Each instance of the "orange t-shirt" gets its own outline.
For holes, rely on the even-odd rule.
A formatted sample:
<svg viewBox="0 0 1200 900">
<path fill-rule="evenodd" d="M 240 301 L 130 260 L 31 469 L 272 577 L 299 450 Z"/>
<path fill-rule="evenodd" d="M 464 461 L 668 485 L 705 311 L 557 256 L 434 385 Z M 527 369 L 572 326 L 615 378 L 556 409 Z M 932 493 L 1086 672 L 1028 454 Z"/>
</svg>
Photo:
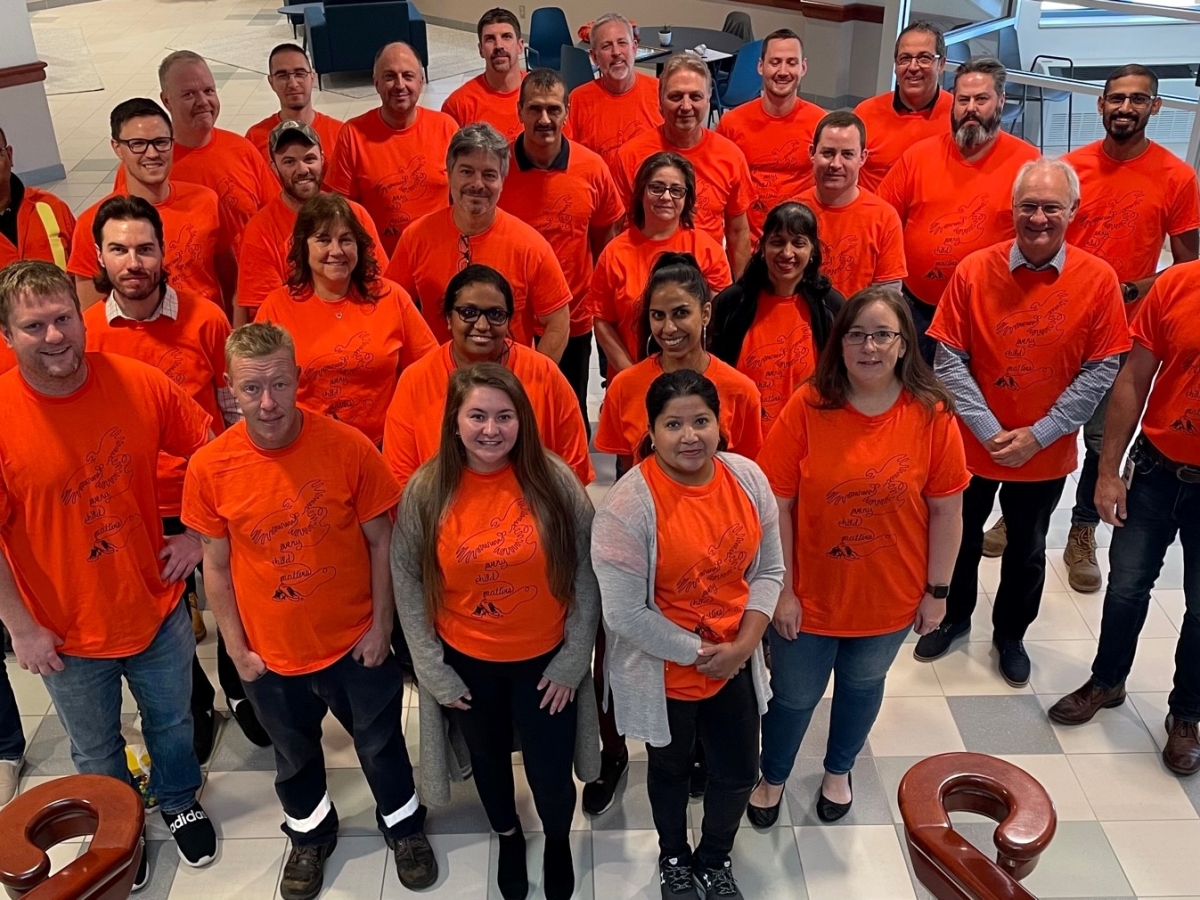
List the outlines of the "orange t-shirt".
<svg viewBox="0 0 1200 900">
<path fill-rule="evenodd" d="M 621 456 L 633 457 L 648 431 L 646 396 L 652 382 L 663 373 L 659 353 L 616 374 L 609 383 L 594 440 L 596 450 Z M 716 387 L 720 401 L 720 418 L 721 432 L 727 439 L 729 451 L 754 459 L 762 446 L 762 421 L 761 402 L 758 388 L 747 376 L 710 354 L 708 367 L 703 373 Z"/>
<path fill-rule="evenodd" d="M 765 111 L 762 98 L 755 98 L 723 114 L 715 130 L 730 140 L 744 153 L 753 181 L 753 190 L 756 195 L 748 214 L 752 241 L 758 241 L 766 215 L 779 204 L 796 199 L 813 185 L 814 178 L 810 152 L 814 130 L 827 111 L 798 97 L 792 112 L 780 117 L 772 116 Z"/>
<path fill-rule="evenodd" d="M 562 642 L 565 631 L 566 608 L 552 593 L 547 576 L 547 560 L 534 519 L 510 464 L 498 472 L 483 474 L 463 468 L 461 481 L 439 526 L 438 556 L 443 578 L 443 604 L 434 622 L 437 633 L 453 648 L 473 658 L 498 662 L 512 662 L 536 658 L 553 650 Z"/>
<path fill-rule="evenodd" d="M 714 460 L 714 476 L 705 486 L 682 485 L 663 472 L 656 457 L 652 456 L 639 465 L 655 507 L 657 555 L 654 578 L 654 602 L 668 620 L 712 643 L 727 643 L 737 638 L 750 591 L 746 573 L 758 552 L 762 539 L 762 530 L 755 507 L 734 474 L 718 459 Z M 670 699 L 699 700 L 714 696 L 727 682 L 701 674 L 694 666 L 665 661 L 665 692 Z"/>
<path fill-rule="evenodd" d="M 403 371 L 387 411 L 382 454 L 403 489 L 417 468 L 436 454 L 440 446 L 441 427 L 450 376 L 457 367 L 449 342 Z M 588 440 L 577 398 L 562 372 L 549 358 L 528 347 L 510 342 L 504 363 L 523 385 L 529 398 L 544 447 L 562 458 L 585 485 L 596 479 L 588 451 Z"/>
<path fill-rule="evenodd" d="M 697 197 L 694 218 L 695 229 L 703 231 L 719 244 L 724 242 L 727 218 L 733 218 L 748 212 L 755 199 L 754 181 L 742 150 L 726 137 L 706 129 L 700 143 L 687 150 L 667 143 L 660 128 L 642 133 L 619 150 L 611 167 L 616 183 L 628 208 L 635 200 L 632 195 L 637 170 L 646 159 L 659 151 L 669 151 L 681 155 L 691 163 L 695 171 Z"/>
<path fill-rule="evenodd" d="M 755 319 L 745 336 L 736 368 L 752 380 L 760 392 L 762 407 L 762 424 L 764 439 L 772 429 L 780 413 L 796 389 L 815 372 L 817 357 L 809 306 L 801 296 L 781 297 L 770 292 L 759 295 Z"/>
<path fill-rule="evenodd" d="M 137 359 L 160 370 L 190 397 L 210 416 L 213 433 L 220 434 L 224 429 L 224 418 L 217 399 L 217 391 L 225 385 L 225 343 L 231 329 L 223 311 L 214 304 L 182 296 L 178 301 L 178 317 L 173 319 L 162 314 L 150 321 L 136 321 L 120 317 L 108 322 L 105 302 L 97 302 L 83 312 L 83 320 L 87 330 L 87 348 Z M 187 460 L 161 452 L 158 457 L 156 490 L 160 515 L 179 516 Z"/>
<path fill-rule="evenodd" d="M 284 286 L 268 294 L 257 314 L 258 321 L 271 321 L 285 328 L 293 336 L 300 373 L 298 402 L 306 408 L 352 425 L 378 446 L 383 440 L 385 415 L 401 371 L 438 347 L 407 292 L 394 283 L 381 278 L 377 288 L 383 295 L 374 303 L 358 302 L 350 297 L 334 302 L 322 301 L 309 288 L 296 297 Z"/>
<path fill-rule="evenodd" d="M 953 94 L 940 89 L 933 106 L 928 109 L 898 113 L 894 106 L 895 91 L 891 91 L 864 100 L 854 110 L 866 127 L 868 156 L 859 174 L 859 186 L 875 192 L 889 170 L 911 146 L 925 138 L 944 135 L 949 133 Z"/>
<path fill-rule="evenodd" d="M 564 140 L 565 168 L 520 168 L 515 149 L 511 154 L 509 171 L 498 205 L 531 226 L 548 241 L 558 260 L 572 295 L 570 336 L 587 334 L 592 329 L 592 315 L 585 301 L 593 270 L 589 228 L 607 228 L 625 217 L 625 208 L 607 167 L 599 156 L 581 144 Z"/>
<path fill-rule="evenodd" d="M 776 496 L 795 499 L 793 589 L 802 609 L 801 630 L 807 633 L 849 637 L 891 633 L 912 624 L 928 580 L 929 516 L 926 498 L 948 496 L 962 492 L 970 482 L 960 430 L 953 416 L 941 408 L 933 414 L 905 390 L 887 412 L 868 417 L 850 405 L 834 410 L 817 409 L 819 394 L 811 384 L 801 387 L 786 405 L 758 460 Z"/>
<path fill-rule="evenodd" d="M 661 125 L 663 121 L 659 107 L 658 80 L 644 73 L 637 73 L 634 87 L 626 94 L 616 95 L 609 92 L 598 79 L 576 87 L 570 94 L 567 125 L 573 138 L 601 156 L 609 167 L 613 168 L 617 151 L 636 137 Z"/>
<path fill-rule="evenodd" d="M 414 124 L 406 129 L 393 129 L 383 121 L 378 109 L 370 110 L 346 122 L 330 157 L 323 185 L 363 204 L 380 228 L 385 252 L 390 259 L 400 235 L 415 220 L 449 205 L 448 178 L 445 163 L 449 142 L 459 127 L 447 114 L 419 107 Z"/>
<path fill-rule="evenodd" d="M 668 238 L 656 240 L 647 237 L 635 226 L 631 226 L 611 241 L 601 253 L 592 276 L 586 302 L 594 318 L 615 325 L 631 359 L 637 361 L 644 357 L 645 350 L 638 338 L 639 323 L 642 316 L 642 296 L 654 263 L 661 254 L 667 252 L 691 253 L 696 259 L 713 296 L 733 282 L 727 255 L 719 244 L 702 231 L 680 227 Z M 616 374 L 610 369 L 609 378 Z"/>
<path fill-rule="evenodd" d="M 223 305 L 221 289 L 214 263 L 214 256 L 229 249 L 233 237 L 222 228 L 217 195 L 210 188 L 177 180 L 172 182 L 168 198 L 163 203 L 154 205 L 162 220 L 164 244 L 163 264 L 171 286 L 182 296 L 210 301 L 219 307 Z M 100 272 L 93 232 L 93 226 L 101 202 L 119 194 L 115 193 L 87 208 L 78 218 L 67 271 L 77 277 L 91 278 Z"/>
<path fill-rule="evenodd" d="M 237 305 L 256 310 L 271 292 L 285 285 L 289 274 L 288 255 L 291 249 L 291 241 L 298 214 L 289 207 L 280 196 L 276 195 L 247 224 L 240 241 L 237 290 Z M 388 260 L 374 222 L 365 208 L 352 200 L 348 200 L 351 209 L 373 239 L 375 256 L 381 272 L 387 267 Z"/>
<path fill-rule="evenodd" d="M 485 122 L 494 126 L 509 143 L 517 138 L 523 130 L 517 111 L 520 89 L 505 92 L 495 91 L 487 82 L 484 73 L 462 84 L 450 94 L 442 104 L 441 111 L 451 117 L 460 127 L 476 122 Z M 520 77 L 524 79 L 526 73 L 522 72 Z"/>
<path fill-rule="evenodd" d="M 1160 452 L 1174 461 L 1200 467 L 1200 320 L 1200 295 L 1195 288 L 1200 274 L 1200 262 L 1194 261 L 1170 267 L 1155 281 L 1131 327 L 1133 339 L 1147 348 L 1161 363 L 1151 390 L 1142 422 L 1142 430 Z"/>
<path fill-rule="evenodd" d="M 0 375 L 12 369 L 17 367 L 17 363 L 16 356 L 5 341 L 0 338 Z"/>
<path fill-rule="evenodd" d="M 821 271 L 829 278 L 835 288 L 848 298 L 874 283 L 898 281 L 908 276 L 904 253 L 904 234 L 899 218 L 893 206 L 863 189 L 856 200 L 842 207 L 825 206 L 817 197 L 814 188 L 800 195 L 800 200 L 816 214 L 822 257 Z"/>
<path fill-rule="evenodd" d="M 304 414 L 300 433 L 290 445 L 280 450 L 262 450 L 251 441 L 244 422 L 237 423 L 193 457 L 184 487 L 183 523 L 208 537 L 229 539 L 231 576 L 237 605 L 250 649 L 259 654 L 270 671 L 284 675 L 300 675 L 324 669 L 346 655 L 373 624 L 373 609 L 369 549 L 361 525 L 394 508 L 400 492 L 375 448 L 355 429 L 321 416 Z"/>
<path fill-rule="evenodd" d="M 160 450 L 187 458 L 208 440 L 209 416 L 158 370 L 139 361 L 115 355 L 88 352 L 86 383 L 67 397 L 48 397 L 35 392 L 15 369 L 0 377 L 0 542 L 12 568 L 19 594 L 35 621 L 63 639 L 58 653 L 91 658 L 121 658 L 145 651 L 182 595 L 184 582 L 164 583 L 160 578 L 163 538 L 153 475 Z"/>
<path fill-rule="evenodd" d="M 269 138 L 272 130 L 281 123 L 281 114 L 277 112 L 253 125 L 247 131 L 245 136 L 259 151 L 269 166 L 271 160 L 269 148 Z M 344 123 L 342 121 L 317 111 L 311 126 L 317 134 L 323 151 L 326 155 L 332 153 Z"/>
<path fill-rule="evenodd" d="M 1068 246 L 1062 275 L 1051 269 L 1033 271 L 1023 266 L 1010 273 L 1008 260 L 1013 241 L 1004 241 L 966 257 L 955 271 L 927 335 L 969 355 L 969 368 L 989 409 L 1005 429 L 1030 426 L 1047 414 L 1086 363 L 1126 351 L 1131 347 L 1118 282 L 1112 267 L 1083 250 Z M 1013 468 L 997 465 L 972 432 L 964 428 L 968 466 L 973 474 L 1000 481 L 1037 481 L 1064 477 L 1075 470 L 1077 459 L 1076 433 L 1067 434 L 1035 454 L 1024 466 Z"/>
<path fill-rule="evenodd" d="M 975 164 L 966 163 L 950 134 L 923 140 L 904 153 L 880 185 L 878 195 L 896 208 L 903 226 L 908 274 L 904 282 L 909 291 L 925 304 L 937 305 L 956 267 L 969 253 L 1015 237 L 1011 199 L 1014 180 L 1022 164 L 1039 158 L 1038 148 L 1002 131 L 987 155 Z"/>
<path fill-rule="evenodd" d="M 43 260 L 64 267 L 73 249 L 73 237 L 77 223 L 69 206 L 55 195 L 25 185 L 23 198 L 17 213 L 17 242 L 15 246 L 5 235 L 0 234 L 0 270 L 14 262 L 28 259 Z M 38 206 L 48 213 L 53 223 L 48 230 Z"/>
<path fill-rule="evenodd" d="M 539 318 L 546 317 L 570 303 L 572 295 L 553 250 L 545 238 L 529 225 L 501 209 L 496 209 L 494 223 L 484 232 L 469 237 L 469 262 L 489 265 L 504 275 L 514 293 L 514 313 L 509 326 L 513 340 L 532 346 L 535 333 L 540 331 Z M 441 343 L 450 339 L 449 331 L 442 311 L 446 287 L 453 276 L 468 264 L 458 246 L 462 236 L 454 222 L 452 210 L 448 208 L 424 217 L 407 229 L 396 247 L 386 272 L 386 276 L 404 287 L 420 304 L 422 312 L 434 335 Z"/>
</svg>

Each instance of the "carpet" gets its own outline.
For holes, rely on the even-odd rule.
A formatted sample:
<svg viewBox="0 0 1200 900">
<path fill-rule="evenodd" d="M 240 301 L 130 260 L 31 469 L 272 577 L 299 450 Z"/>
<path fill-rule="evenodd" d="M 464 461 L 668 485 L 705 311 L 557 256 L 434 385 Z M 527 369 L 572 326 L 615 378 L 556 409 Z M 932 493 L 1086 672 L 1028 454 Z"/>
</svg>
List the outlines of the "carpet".
<svg viewBox="0 0 1200 900">
<path fill-rule="evenodd" d="M 104 88 L 81 29 L 76 27 L 64 27 L 32 23 L 31 27 L 39 58 L 47 63 L 44 86 L 46 95 L 58 95 L 100 91 Z"/>
</svg>

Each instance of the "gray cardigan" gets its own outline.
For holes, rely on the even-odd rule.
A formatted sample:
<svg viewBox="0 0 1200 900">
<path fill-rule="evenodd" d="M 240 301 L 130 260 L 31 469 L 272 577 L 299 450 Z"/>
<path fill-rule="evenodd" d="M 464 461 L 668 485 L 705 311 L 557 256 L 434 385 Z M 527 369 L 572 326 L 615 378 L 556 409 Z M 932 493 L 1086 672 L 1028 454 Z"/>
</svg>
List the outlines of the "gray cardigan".
<svg viewBox="0 0 1200 900">
<path fill-rule="evenodd" d="M 670 742 L 664 678 L 665 659 L 685 666 L 694 662 L 701 646 L 701 637 L 667 620 L 654 601 L 657 548 L 656 509 L 639 465 L 614 485 L 597 514 L 592 537 L 592 560 L 599 583 L 608 643 L 604 677 L 612 693 L 618 732 L 660 748 Z M 720 452 L 717 457 L 731 470 L 757 510 L 762 532 L 761 545 L 746 574 L 750 592 L 746 608 L 772 616 L 783 584 L 784 568 L 778 524 L 778 506 L 765 476 L 753 461 L 734 454 Z M 750 662 L 760 715 L 765 714 L 771 694 L 762 649 L 757 647 Z"/>
<path fill-rule="evenodd" d="M 433 807 L 450 803 L 450 782 L 461 780 L 469 758 L 462 734 L 452 725 L 443 705 L 459 699 L 467 688 L 456 672 L 444 662 L 442 645 L 425 611 L 420 574 L 420 529 L 412 502 L 432 487 L 431 468 L 423 465 L 408 482 L 399 506 L 390 557 L 397 609 L 419 682 L 420 750 L 420 795 Z M 576 774 L 584 784 L 599 777 L 599 725 L 591 674 L 591 663 L 600 611 L 599 590 L 590 560 L 591 529 L 594 511 L 588 495 L 570 468 L 558 458 L 548 454 L 561 489 L 572 500 L 577 532 L 577 564 L 574 601 L 566 617 L 564 643 L 543 674 L 557 684 L 578 685 L 575 700 L 577 723 L 574 764 Z"/>
</svg>

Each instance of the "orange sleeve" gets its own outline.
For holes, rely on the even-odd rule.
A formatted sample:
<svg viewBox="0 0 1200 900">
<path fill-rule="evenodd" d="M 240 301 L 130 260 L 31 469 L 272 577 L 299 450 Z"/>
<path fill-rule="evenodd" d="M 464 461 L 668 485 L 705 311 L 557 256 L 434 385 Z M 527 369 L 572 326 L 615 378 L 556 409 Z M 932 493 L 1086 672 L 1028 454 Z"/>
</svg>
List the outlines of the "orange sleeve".
<svg viewBox="0 0 1200 900">
<path fill-rule="evenodd" d="M 775 496 L 794 500 L 798 498 L 800 486 L 799 479 L 801 462 L 808 456 L 807 431 L 807 389 L 802 388 L 794 393 L 784 407 L 777 421 L 770 431 L 756 461 L 767 477 Z"/>
<path fill-rule="evenodd" d="M 749 167 L 744 154 L 735 147 L 732 151 L 735 158 L 736 173 L 734 184 L 726 210 L 726 216 L 732 218 L 747 213 L 757 197 Z"/>
<path fill-rule="evenodd" d="M 401 286 L 414 299 L 423 304 L 418 292 L 411 258 L 413 241 L 411 228 L 405 230 L 401 235 L 394 249 L 389 262 L 383 276 Z"/>
<path fill-rule="evenodd" d="M 879 253 L 874 281 L 881 282 L 901 280 L 908 275 L 904 247 L 904 243 L 902 227 L 897 217 L 889 216 L 881 231 Z"/>
<path fill-rule="evenodd" d="M 616 312 L 614 298 L 615 292 L 611 283 L 612 269 L 612 261 L 615 254 L 614 243 L 610 242 L 602 252 L 593 271 L 590 285 L 585 301 L 586 305 L 593 317 L 614 325 L 619 321 L 620 315 Z"/>
<path fill-rule="evenodd" d="M 383 444 L 383 459 L 402 490 L 411 476 L 422 463 L 419 452 L 415 429 L 421 425 L 421 415 L 412 409 L 411 379 L 402 376 L 386 413 Z M 434 411 L 430 411 L 429 418 L 435 418 Z"/>
<path fill-rule="evenodd" d="M 92 228 L 98 206 L 97 204 L 87 208 L 75 222 L 66 271 L 70 274 L 86 278 L 90 278 L 99 273 L 99 268 Z"/>
<path fill-rule="evenodd" d="M 601 406 L 599 421 L 593 439 L 593 443 L 597 451 L 618 455 L 631 455 L 632 451 L 625 438 L 625 423 L 622 417 L 625 404 L 622 388 L 624 380 L 618 376 L 610 381 L 604 402 Z"/>
<path fill-rule="evenodd" d="M 633 185 L 638 161 L 634 161 L 627 152 L 617 151 L 611 171 L 619 196 L 627 211 L 631 210 L 634 200 L 633 195 Z"/>
<path fill-rule="evenodd" d="M 256 310 L 271 292 L 283 286 L 278 270 L 272 261 L 279 251 L 274 245 L 263 226 L 263 219 L 257 216 L 248 223 L 242 235 L 238 258 L 237 300 L 238 306 Z"/>
<path fill-rule="evenodd" d="M 370 213 L 363 207 L 356 203 L 352 203 L 352 208 L 360 222 L 369 234 L 374 244 L 373 250 L 380 273 L 385 272 L 391 264 L 380 237 L 376 226 Z"/>
<path fill-rule="evenodd" d="M 400 498 L 400 487 L 381 455 L 366 437 L 356 432 L 354 442 L 358 455 L 357 478 L 353 498 L 355 513 L 360 523 L 365 523 L 394 508 Z"/>
<path fill-rule="evenodd" d="M 593 218 L 593 224 L 602 227 L 606 227 L 618 222 L 625 216 L 626 212 L 625 202 L 607 165 L 600 165 L 597 170 L 598 196 L 596 211 Z"/>
<path fill-rule="evenodd" d="M 761 401 L 756 390 L 749 394 L 736 394 L 734 425 L 735 434 L 729 435 L 731 451 L 754 460 L 761 451 L 763 445 Z"/>
<path fill-rule="evenodd" d="M 927 332 L 928 337 L 937 340 L 963 352 L 969 352 L 970 344 L 970 330 L 968 309 L 971 295 L 971 278 L 968 271 L 969 267 L 960 263 L 956 268 L 945 291 L 937 305 L 932 322 Z"/>
<path fill-rule="evenodd" d="M 553 397 L 554 421 L 542 425 L 547 434 L 546 448 L 561 456 L 585 486 L 595 480 L 595 473 L 590 460 L 587 435 L 577 398 L 568 381 L 557 368 L 552 366 L 549 370 L 550 376 L 548 387 Z"/>
<path fill-rule="evenodd" d="M 1103 272 L 1094 292 L 1092 304 L 1093 322 L 1088 331 L 1088 345 L 1085 355 L 1085 361 L 1093 361 L 1126 351 L 1130 348 L 1129 326 L 1125 315 L 1122 295 L 1115 271 L 1105 263 Z"/>
<path fill-rule="evenodd" d="M 876 194 L 895 208 L 898 215 L 902 222 L 907 218 L 907 199 L 910 192 L 909 175 L 910 175 L 909 154 L 905 153 L 888 172 L 879 184 Z"/>
<path fill-rule="evenodd" d="M 542 240 L 543 245 L 534 249 L 534 271 L 529 281 L 532 297 L 532 308 L 535 316 L 544 319 L 570 303 L 572 294 L 561 267 L 551 248 Z"/>
<path fill-rule="evenodd" d="M 1200 186 L 1194 173 L 1181 189 L 1176 192 L 1172 202 L 1167 225 L 1168 235 L 1175 236 L 1194 230 L 1200 226 Z"/>
<path fill-rule="evenodd" d="M 729 286 L 733 283 L 732 274 L 727 255 L 717 242 L 703 232 L 696 232 L 698 248 L 703 251 L 700 255 L 699 262 L 706 281 L 715 294 Z"/>
<path fill-rule="evenodd" d="M 1159 328 L 1162 322 L 1162 300 L 1163 294 L 1157 279 L 1143 300 L 1130 326 L 1131 337 L 1147 349 L 1159 360 L 1164 359 L 1169 348 Z"/>
<path fill-rule="evenodd" d="M 210 426 L 212 422 L 211 416 L 180 388 L 161 373 L 155 370 L 162 380 L 155 379 L 157 390 L 161 392 L 158 402 L 162 415 L 159 446 L 162 451 L 174 456 L 188 458 L 207 442 Z"/>
<path fill-rule="evenodd" d="M 449 95 L 443 103 L 440 110 L 451 117 L 461 127 L 469 123 L 464 121 L 465 115 L 463 108 L 463 94 L 468 84 L 464 84 Z"/>
<path fill-rule="evenodd" d="M 329 163 L 324 178 L 324 188 L 341 194 L 351 200 L 361 201 L 362 198 L 356 188 L 356 181 L 354 177 L 354 146 L 353 129 L 349 127 L 342 127 L 335 145 L 330 155 Z"/>
<path fill-rule="evenodd" d="M 404 333 L 403 344 L 400 351 L 401 368 L 406 368 L 428 354 L 437 350 L 439 346 L 423 316 L 417 308 L 408 292 L 398 285 L 392 285 L 397 298 Z"/>
<path fill-rule="evenodd" d="M 941 497 L 954 495 L 966 489 L 971 477 L 966 465 L 964 444 L 957 418 L 940 406 L 932 421 L 931 438 L 931 455 L 927 480 L 922 493 L 927 497 Z M 914 404 L 919 411 L 924 411 L 920 404 Z"/>
<path fill-rule="evenodd" d="M 228 522 L 217 514 L 212 489 L 203 460 L 188 466 L 185 476 L 180 518 L 186 526 L 210 538 L 225 538 L 229 536 Z"/>
</svg>

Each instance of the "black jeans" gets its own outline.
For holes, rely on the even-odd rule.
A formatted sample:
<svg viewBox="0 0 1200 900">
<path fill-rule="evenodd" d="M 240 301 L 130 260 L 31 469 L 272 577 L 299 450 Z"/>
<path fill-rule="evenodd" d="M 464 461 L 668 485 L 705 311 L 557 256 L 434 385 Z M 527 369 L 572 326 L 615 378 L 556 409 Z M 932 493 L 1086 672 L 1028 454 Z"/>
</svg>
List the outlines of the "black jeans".
<svg viewBox="0 0 1200 900">
<path fill-rule="evenodd" d="M 625 737 L 616 729 L 615 712 L 611 691 L 607 689 L 604 674 L 606 651 L 606 636 L 603 621 L 598 623 L 593 667 L 593 682 L 598 712 L 602 754 L 614 758 L 619 758 L 626 754 L 627 746 Z"/>
<path fill-rule="evenodd" d="M 911 310 L 918 339 L 918 349 L 921 356 L 929 365 L 933 365 L 937 345 L 937 341 L 927 337 L 926 334 L 932 322 L 936 310 L 936 306 L 928 304 L 920 300 L 904 286 L 901 291 Z"/>
<path fill-rule="evenodd" d="M 495 662 L 475 659 L 444 643 L 444 660 L 462 678 L 471 695 L 470 710 L 448 710 L 462 732 L 470 752 L 474 781 L 493 830 L 501 834 L 521 825 L 516 809 L 512 756 L 515 724 L 535 805 L 547 838 L 568 838 L 577 795 L 572 775 L 577 719 L 575 701 L 553 716 L 539 706 L 545 693 L 536 688 L 556 650 L 529 660 L 514 662 Z"/>
<path fill-rule="evenodd" d="M 398 840 L 423 830 L 426 811 L 416 796 L 412 767 L 398 722 L 402 697 L 401 671 L 395 657 L 391 653 L 380 667 L 368 668 L 347 655 L 324 669 L 304 675 L 287 676 L 269 672 L 246 686 L 248 697 L 273 743 L 277 767 L 276 790 L 286 816 L 283 830 L 297 846 L 329 843 L 337 834 L 338 818 L 327 796 L 325 764 L 321 742 L 323 718 L 330 711 L 353 737 L 355 749 L 376 803 L 376 820 L 383 834 Z M 328 806 L 328 813 L 318 818 L 318 813 Z"/>
<path fill-rule="evenodd" d="M 23 758 L 26 748 L 26 741 L 14 692 L 8 675 L 3 652 L 0 652 L 0 760 L 14 761 Z"/>
<path fill-rule="evenodd" d="M 671 742 L 661 749 L 647 745 L 648 767 L 647 790 L 660 843 L 660 858 L 692 859 L 695 868 L 721 868 L 729 858 L 737 831 L 758 775 L 759 712 L 749 664 L 712 697 L 698 701 L 666 699 Z M 688 795 L 697 739 L 704 746 L 708 775 L 700 842 L 693 857 L 688 838 Z"/>
<path fill-rule="evenodd" d="M 559 367 L 576 394 L 589 440 L 591 436 L 590 422 L 587 407 L 587 394 L 593 334 L 590 330 L 584 334 L 569 338 L 559 362 Z"/>
<path fill-rule="evenodd" d="M 970 619 L 977 601 L 978 573 L 983 544 L 983 527 L 992 510 L 997 493 L 1007 528 L 1008 541 L 1002 557 L 1000 584 L 993 603 L 993 636 L 995 640 L 1023 639 L 1027 629 L 1037 616 L 1045 581 L 1046 539 L 1051 515 L 1063 491 L 1066 477 L 1043 481 L 996 481 L 974 475 L 963 496 L 963 534 L 947 601 L 946 622 L 957 623 Z"/>
</svg>

